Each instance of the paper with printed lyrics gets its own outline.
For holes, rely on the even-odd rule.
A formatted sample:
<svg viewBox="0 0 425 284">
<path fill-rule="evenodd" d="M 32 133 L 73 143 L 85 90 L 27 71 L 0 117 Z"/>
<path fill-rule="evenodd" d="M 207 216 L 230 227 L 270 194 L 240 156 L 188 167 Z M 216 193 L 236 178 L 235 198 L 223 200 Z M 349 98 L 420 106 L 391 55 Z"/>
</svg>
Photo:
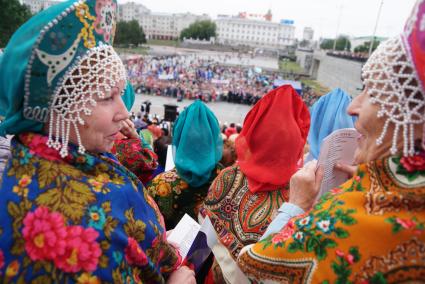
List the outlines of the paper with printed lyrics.
<svg viewBox="0 0 425 284">
<path fill-rule="evenodd" d="M 187 214 L 185 214 L 178 224 L 173 230 L 169 237 L 167 238 L 168 242 L 174 243 L 179 246 L 179 251 L 183 259 L 186 257 L 189 251 L 191 246 L 197 235 L 200 230 L 201 226 L 192 218 Z"/>
<path fill-rule="evenodd" d="M 189 215 L 185 214 L 167 239 L 170 242 L 178 245 L 180 254 L 183 260 L 182 264 L 188 266 L 196 272 L 200 271 L 208 257 L 211 253 L 211 249 L 209 243 L 212 238 L 216 236 L 211 222 L 207 216 L 200 226 L 194 219 L 192 219 Z"/>
<path fill-rule="evenodd" d="M 320 191 L 318 198 L 330 190 L 344 183 L 347 179 L 347 174 L 340 171 L 336 171 L 334 168 L 335 164 L 339 162 L 345 164 L 352 165 L 354 161 L 354 153 L 357 147 L 357 138 L 359 137 L 359 133 L 353 128 L 346 128 L 344 129 L 340 129 L 335 131 L 325 138 L 322 144 L 318 160 L 318 166 L 322 166 L 324 169 L 324 176 L 321 185 Z"/>
</svg>

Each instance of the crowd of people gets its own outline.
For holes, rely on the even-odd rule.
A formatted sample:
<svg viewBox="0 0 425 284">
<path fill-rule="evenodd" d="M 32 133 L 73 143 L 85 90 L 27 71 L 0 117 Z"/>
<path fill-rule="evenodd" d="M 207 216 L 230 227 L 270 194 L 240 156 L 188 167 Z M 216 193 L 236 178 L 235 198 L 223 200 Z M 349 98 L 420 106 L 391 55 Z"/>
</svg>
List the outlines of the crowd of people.
<svg viewBox="0 0 425 284">
<path fill-rule="evenodd" d="M 361 52 L 343 51 L 330 51 L 326 53 L 328 56 L 332 56 L 342 58 L 360 62 L 366 62 L 368 58 L 368 53 L 366 52 Z"/>
<path fill-rule="evenodd" d="M 273 88 L 273 81 L 278 78 L 276 75 L 264 75 L 261 69 L 235 66 L 227 66 L 220 63 L 211 56 L 205 57 L 198 55 L 187 55 L 185 56 L 171 56 L 161 57 L 143 56 L 134 56 L 125 60 L 125 64 L 128 71 L 129 77 L 137 93 L 173 97 L 179 100 L 188 99 L 200 99 L 205 102 L 218 101 L 225 101 L 235 103 L 253 105 L 266 93 Z M 225 62 L 225 58 L 219 61 Z"/>
<path fill-rule="evenodd" d="M 10 145 L 1 142 L 0 155 L 3 173 L 0 180 L 0 281 L 6 283 L 376 283 L 423 283 L 425 273 L 425 52 L 422 20 L 425 14 L 425 0 L 418 0 L 402 34 L 382 43 L 367 61 L 363 69 L 364 91 L 353 99 L 341 89 L 336 89 L 315 101 L 310 97 L 311 108 L 289 84 L 272 89 L 259 74 L 252 76 L 237 68 L 225 68 L 194 58 L 138 59 L 126 67 L 112 46 L 115 28 L 116 0 L 69 0 L 57 4 L 34 16 L 16 31 L 0 58 L 0 114 L 5 118 L 0 124 L 0 135 L 11 138 Z M 203 94 L 179 114 L 172 126 L 138 112 L 133 120 L 128 117 L 136 96 L 132 85 L 156 88 L 162 83 L 179 85 L 185 92 L 177 90 L 176 97 L 204 91 L 201 86 L 213 86 L 213 80 L 228 80 L 259 97 L 241 125 L 220 125 L 214 114 L 202 100 Z M 353 127 L 358 131 L 357 147 L 354 153 L 343 153 L 354 158 L 354 164 L 335 163 L 334 170 L 346 174 L 346 182 L 320 195 L 322 180 L 329 175 L 317 161 L 325 137 L 339 129 Z M 200 223 L 210 222 L 209 255 L 200 267 L 182 256 L 182 249 L 168 238 L 185 213 Z M 68 37 L 62 41 L 53 40 L 67 27 Z M 170 156 L 175 166 L 165 169 Z M 165 81 L 163 75 L 174 79 Z"/>
</svg>

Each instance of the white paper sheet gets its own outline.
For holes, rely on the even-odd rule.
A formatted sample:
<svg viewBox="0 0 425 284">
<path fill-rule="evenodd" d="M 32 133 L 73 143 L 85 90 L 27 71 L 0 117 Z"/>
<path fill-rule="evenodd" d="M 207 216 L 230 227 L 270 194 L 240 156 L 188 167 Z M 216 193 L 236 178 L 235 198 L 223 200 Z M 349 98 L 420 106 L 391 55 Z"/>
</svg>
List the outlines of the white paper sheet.
<svg viewBox="0 0 425 284">
<path fill-rule="evenodd" d="M 172 148 L 173 147 L 172 145 L 168 145 L 167 150 L 166 162 L 165 167 L 165 171 L 169 171 L 173 169 L 174 169 L 175 165 L 173 157 Z"/>
<path fill-rule="evenodd" d="M 191 246 L 201 227 L 196 221 L 187 214 L 185 214 L 167 239 L 169 242 L 177 244 L 179 247 L 179 251 L 182 257 L 185 258 Z"/>
<path fill-rule="evenodd" d="M 321 186 L 319 197 L 330 190 L 344 183 L 347 179 L 347 175 L 342 172 L 334 170 L 334 167 L 337 162 L 350 165 L 354 163 L 354 152 L 357 147 L 357 140 L 359 133 L 353 128 L 347 128 L 335 131 L 324 139 L 321 149 L 318 161 L 318 166 L 322 166 L 324 169 L 324 177 Z"/>
</svg>

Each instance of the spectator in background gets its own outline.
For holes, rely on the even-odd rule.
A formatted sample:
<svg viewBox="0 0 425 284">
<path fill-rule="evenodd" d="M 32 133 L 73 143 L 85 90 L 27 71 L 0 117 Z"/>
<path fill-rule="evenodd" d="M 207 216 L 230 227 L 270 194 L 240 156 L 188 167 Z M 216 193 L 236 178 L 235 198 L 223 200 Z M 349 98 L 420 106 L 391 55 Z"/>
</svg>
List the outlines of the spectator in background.
<svg viewBox="0 0 425 284">
<path fill-rule="evenodd" d="M 227 137 L 228 138 L 232 135 L 236 133 L 237 133 L 236 126 L 235 128 L 235 123 L 230 123 L 229 127 L 225 130 L 225 134 Z"/>
<path fill-rule="evenodd" d="M 4 169 L 8 161 L 8 160 L 11 156 L 10 147 L 10 143 L 12 136 L 10 136 L 4 137 L 0 136 L 0 178 L 1 176 L 2 178 Z"/>
<path fill-rule="evenodd" d="M 154 176 L 156 176 L 161 173 L 164 172 L 166 165 L 166 160 L 168 152 L 168 146 L 172 144 L 172 140 L 171 136 L 165 136 L 165 135 L 154 141 L 154 150 L 158 157 L 158 166 L 155 172 L 154 171 Z"/>
<path fill-rule="evenodd" d="M 212 248 L 216 261 L 224 274 L 216 273 L 209 274 L 215 283 L 238 283 L 238 269 L 236 261 L 239 252 L 245 245 L 257 242 L 263 234 L 280 206 L 288 200 L 289 179 L 298 169 L 297 165 L 303 156 L 303 149 L 308 133 L 310 122 L 309 111 L 296 91 L 291 86 L 282 86 L 266 94 L 251 110 L 247 115 L 244 122 L 243 129 L 236 140 L 237 163 L 230 167 L 223 169 L 214 181 L 209 190 L 201 212 L 203 217 L 209 216 L 219 239 L 219 244 Z"/>
<path fill-rule="evenodd" d="M 223 153 L 222 158 L 220 162 L 223 167 L 227 167 L 231 166 L 235 163 L 237 158 L 236 153 L 234 142 L 235 141 L 225 140 L 224 139 L 223 146 Z"/>
<path fill-rule="evenodd" d="M 355 117 L 351 116 L 347 114 L 347 108 L 351 101 L 351 97 L 341 89 L 337 88 L 326 95 L 321 97 L 310 109 L 311 117 L 311 125 L 308 138 L 309 150 L 309 154 L 304 162 L 306 163 L 314 159 L 318 160 L 321 145 L 324 139 L 333 132 L 339 129 L 348 128 L 354 128 Z"/>
<path fill-rule="evenodd" d="M 148 126 L 147 123 L 142 120 L 142 113 L 139 112 L 137 115 L 137 116 L 134 122 L 134 126 L 137 132 L 141 131 L 141 130 L 146 128 Z"/>
<path fill-rule="evenodd" d="M 149 193 L 155 200 L 164 216 L 166 224 L 168 229 L 172 229 L 178 223 L 185 213 L 196 219 L 200 207 L 203 202 L 212 181 L 221 167 L 218 163 L 222 157 L 223 143 L 220 134 L 220 130 L 218 122 L 215 116 L 203 102 L 197 100 L 183 111 L 179 116 L 175 123 L 173 130 L 173 146 L 175 150 L 174 161 L 175 165 L 175 169 L 161 174 L 155 177 L 147 188 Z"/>
</svg>

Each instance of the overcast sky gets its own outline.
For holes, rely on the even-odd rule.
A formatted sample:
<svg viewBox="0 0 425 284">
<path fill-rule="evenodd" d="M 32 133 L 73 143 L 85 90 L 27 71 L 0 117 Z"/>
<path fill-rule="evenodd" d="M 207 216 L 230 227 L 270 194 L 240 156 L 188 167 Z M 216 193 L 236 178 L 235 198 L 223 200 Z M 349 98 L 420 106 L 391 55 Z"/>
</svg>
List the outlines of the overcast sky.
<svg viewBox="0 0 425 284">
<path fill-rule="evenodd" d="M 209 14 L 212 18 L 216 18 L 217 14 L 224 14 L 235 15 L 239 12 L 258 13 L 266 13 L 269 7 L 272 11 L 274 22 L 283 19 L 290 19 L 295 21 L 296 31 L 296 36 L 301 37 L 303 28 L 310 25 L 315 31 L 315 38 L 324 37 L 333 37 L 337 34 L 346 34 L 352 36 L 365 36 L 372 35 L 376 20 L 381 0 L 207 0 L 130 0 L 142 4 L 152 11 L 169 13 L 190 12 L 197 14 Z M 377 30 L 377 36 L 391 37 L 401 32 L 405 22 L 416 0 L 383 0 L 383 6 Z M 131 2 L 129 0 L 119 0 L 119 3 Z M 338 19 L 341 14 L 340 23 L 338 30 Z"/>
</svg>

